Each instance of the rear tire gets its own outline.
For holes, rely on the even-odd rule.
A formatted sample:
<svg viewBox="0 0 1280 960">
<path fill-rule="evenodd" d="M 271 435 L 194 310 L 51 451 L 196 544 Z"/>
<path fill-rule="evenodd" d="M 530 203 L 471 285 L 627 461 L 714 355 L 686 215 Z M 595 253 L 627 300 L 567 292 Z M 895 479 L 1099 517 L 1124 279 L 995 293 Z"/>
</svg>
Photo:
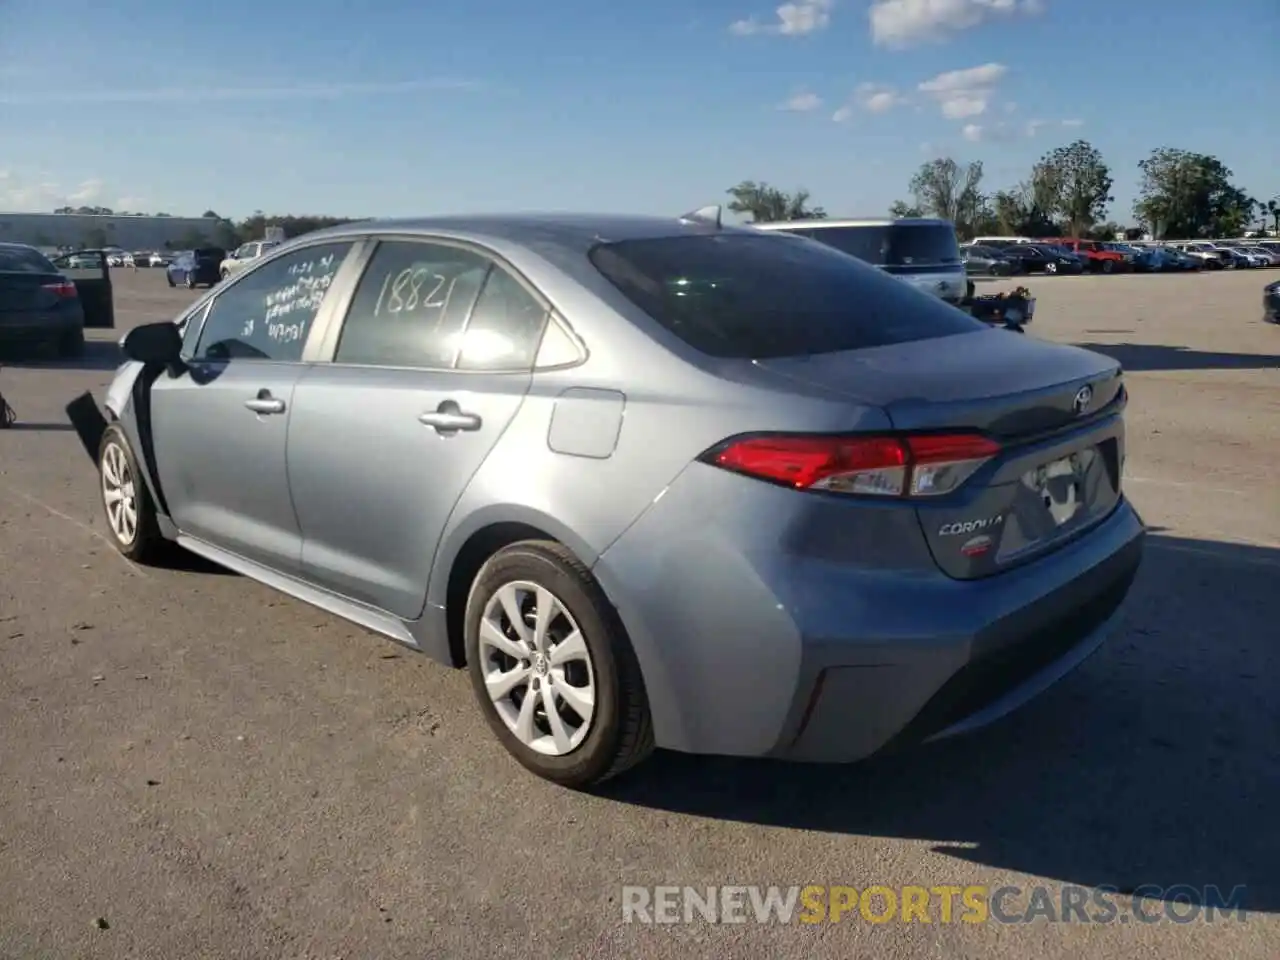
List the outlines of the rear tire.
<svg viewBox="0 0 1280 960">
<path fill-rule="evenodd" d="M 194 276 L 189 274 L 186 279 L 185 285 L 186 289 L 191 290 L 195 290 L 197 285 Z"/>
<path fill-rule="evenodd" d="M 75 328 L 64 333 L 59 340 L 57 349 L 58 355 L 62 357 L 73 358 L 82 356 L 85 349 L 85 334 L 83 328 Z"/>
<path fill-rule="evenodd" d="M 166 274 L 167 283 L 170 288 L 174 288 L 176 285 L 172 277 L 172 275 Z"/>
<path fill-rule="evenodd" d="M 153 563 L 161 559 L 173 547 L 159 532 L 156 510 L 144 477 L 122 428 L 114 422 L 107 427 L 100 442 L 98 459 L 100 496 L 103 502 L 108 538 L 122 555 L 138 563 Z"/>
<path fill-rule="evenodd" d="M 623 772 L 648 757 L 654 747 L 650 714 L 639 664 L 618 615 L 587 568 L 562 545 L 549 541 L 523 541 L 504 548 L 487 561 L 472 584 L 465 615 L 465 640 L 468 669 L 479 707 L 495 736 L 521 765 L 540 777 L 573 789 L 583 789 Z M 514 608 L 520 622 L 516 627 L 508 611 Z"/>
<path fill-rule="evenodd" d="M 1057 264 L 1052 263 L 1048 263 L 1044 265 L 1044 270 L 1046 274 L 1056 274 L 1058 270 Z"/>
<path fill-rule="evenodd" d="M 1105 274 L 1111 274 L 1114 270 L 1114 262 L 1110 260 L 1103 260 L 1101 266 L 1101 272 Z"/>
</svg>

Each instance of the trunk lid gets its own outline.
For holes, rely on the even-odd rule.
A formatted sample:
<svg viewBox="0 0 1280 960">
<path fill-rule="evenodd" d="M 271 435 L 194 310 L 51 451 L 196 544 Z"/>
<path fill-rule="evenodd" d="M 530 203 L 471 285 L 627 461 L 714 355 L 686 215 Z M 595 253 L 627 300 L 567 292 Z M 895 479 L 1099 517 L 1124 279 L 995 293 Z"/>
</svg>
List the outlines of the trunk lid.
<svg viewBox="0 0 1280 960">
<path fill-rule="evenodd" d="M 758 361 L 759 367 L 789 379 L 835 391 L 883 409 L 898 431 L 976 431 L 1000 442 L 1002 450 L 954 494 L 912 502 L 938 567 L 956 579 L 973 579 L 998 573 L 1055 549 L 1108 515 L 1119 501 L 1124 448 L 1123 409 L 1126 401 L 1119 364 L 1107 356 L 1078 348 L 1041 341 L 1002 330 L 985 331 L 848 352 Z"/>
<path fill-rule="evenodd" d="M 65 282 L 65 278 L 58 274 L 44 274 L 24 272 L 0 272 L 0 312 L 25 313 L 55 309 L 59 304 L 59 298 L 52 290 L 44 289 L 46 285 Z"/>
</svg>

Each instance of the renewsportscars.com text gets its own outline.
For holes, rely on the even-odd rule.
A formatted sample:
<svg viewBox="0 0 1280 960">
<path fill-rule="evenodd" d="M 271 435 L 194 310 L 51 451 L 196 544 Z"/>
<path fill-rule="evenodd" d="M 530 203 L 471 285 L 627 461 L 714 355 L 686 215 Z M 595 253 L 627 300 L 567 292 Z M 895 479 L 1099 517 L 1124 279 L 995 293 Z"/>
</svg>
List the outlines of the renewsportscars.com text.
<svg viewBox="0 0 1280 960">
<path fill-rule="evenodd" d="M 1020 924 L 1037 922 L 1101 924 L 1209 923 L 1227 920 L 1246 921 L 1244 885 L 1223 893 L 1217 886 L 1141 886 L 1124 894 L 1115 887 L 942 885 L 796 886 L 623 886 L 621 895 L 624 923 L 667 924 L 713 923 L 743 924 L 907 923 Z"/>
</svg>

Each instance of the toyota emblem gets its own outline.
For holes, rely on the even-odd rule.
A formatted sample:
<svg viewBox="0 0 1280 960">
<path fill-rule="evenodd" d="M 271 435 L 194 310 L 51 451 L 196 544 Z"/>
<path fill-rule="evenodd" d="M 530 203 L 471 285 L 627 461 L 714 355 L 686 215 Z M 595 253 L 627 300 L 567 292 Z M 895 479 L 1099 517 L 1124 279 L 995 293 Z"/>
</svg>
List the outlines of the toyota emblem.
<svg viewBox="0 0 1280 960">
<path fill-rule="evenodd" d="M 1073 405 L 1074 412 L 1078 415 L 1082 414 L 1086 411 L 1093 399 L 1093 393 L 1092 389 L 1088 384 L 1079 389 L 1074 398 Z"/>
</svg>

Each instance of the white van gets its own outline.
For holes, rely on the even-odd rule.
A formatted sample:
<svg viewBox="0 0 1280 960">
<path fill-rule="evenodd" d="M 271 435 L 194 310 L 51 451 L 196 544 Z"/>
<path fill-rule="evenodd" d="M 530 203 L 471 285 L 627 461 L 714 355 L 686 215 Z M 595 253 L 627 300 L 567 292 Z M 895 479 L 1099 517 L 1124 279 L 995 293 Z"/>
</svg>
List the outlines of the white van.
<svg viewBox="0 0 1280 960">
<path fill-rule="evenodd" d="M 926 218 L 882 219 L 811 220 L 752 224 L 757 229 L 790 233 L 816 240 L 871 264 L 900 279 L 954 304 L 964 301 L 967 294 L 967 278 L 953 224 L 946 220 Z"/>
</svg>

